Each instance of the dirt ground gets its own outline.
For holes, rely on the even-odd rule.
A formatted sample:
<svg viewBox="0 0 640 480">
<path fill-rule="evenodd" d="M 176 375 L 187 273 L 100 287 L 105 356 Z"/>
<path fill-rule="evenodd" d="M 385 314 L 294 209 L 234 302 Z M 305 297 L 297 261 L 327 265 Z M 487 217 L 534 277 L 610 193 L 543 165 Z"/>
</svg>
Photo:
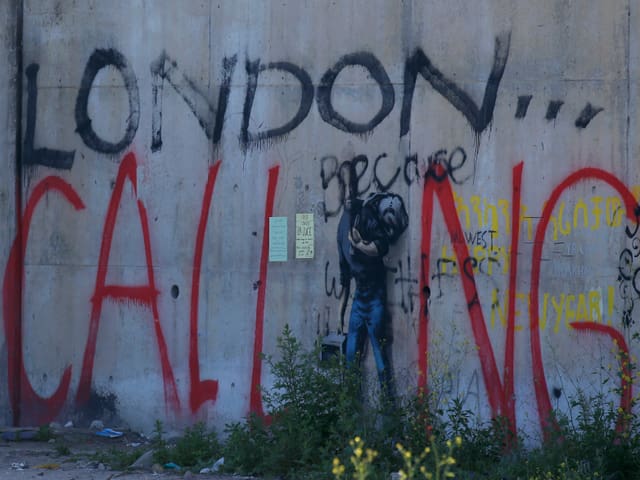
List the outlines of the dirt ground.
<svg viewBox="0 0 640 480">
<path fill-rule="evenodd" d="M 150 466 L 134 471 L 127 470 L 123 471 L 112 470 L 104 460 L 116 455 L 120 457 L 130 456 L 134 458 L 141 455 L 150 449 L 148 440 L 134 433 L 124 432 L 124 436 L 117 438 L 103 438 L 96 435 L 95 431 L 79 429 L 66 429 L 54 432 L 54 438 L 47 441 L 19 440 L 5 440 L 12 430 L 2 429 L 3 437 L 0 441 L 0 480 L 42 479 L 49 480 L 108 480 L 118 478 L 129 480 L 158 479 L 172 479 L 195 478 L 205 480 L 226 480 L 239 478 L 221 475 L 193 473 L 171 470 L 153 472 Z"/>
</svg>

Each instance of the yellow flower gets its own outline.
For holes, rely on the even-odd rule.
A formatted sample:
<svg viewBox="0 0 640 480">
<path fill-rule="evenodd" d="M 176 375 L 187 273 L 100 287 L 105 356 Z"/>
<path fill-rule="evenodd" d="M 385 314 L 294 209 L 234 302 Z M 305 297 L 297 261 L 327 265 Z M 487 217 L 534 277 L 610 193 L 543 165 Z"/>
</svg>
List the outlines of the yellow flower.
<svg viewBox="0 0 640 480">
<path fill-rule="evenodd" d="M 460 436 L 456 436 L 455 441 L 456 446 L 461 446 L 462 442 L 462 440 Z"/>
<path fill-rule="evenodd" d="M 363 451 L 361 447 L 357 447 L 354 451 L 356 458 L 361 458 Z"/>
<path fill-rule="evenodd" d="M 378 452 L 372 449 L 368 448 L 367 447 L 366 452 L 367 461 L 371 462 L 373 459 L 377 457 L 378 453 Z"/>
<path fill-rule="evenodd" d="M 338 458 L 334 458 L 332 464 L 333 462 L 333 465 L 332 472 L 334 476 L 339 477 L 343 475 L 345 471 L 345 467 L 341 464 L 339 459 Z"/>
</svg>

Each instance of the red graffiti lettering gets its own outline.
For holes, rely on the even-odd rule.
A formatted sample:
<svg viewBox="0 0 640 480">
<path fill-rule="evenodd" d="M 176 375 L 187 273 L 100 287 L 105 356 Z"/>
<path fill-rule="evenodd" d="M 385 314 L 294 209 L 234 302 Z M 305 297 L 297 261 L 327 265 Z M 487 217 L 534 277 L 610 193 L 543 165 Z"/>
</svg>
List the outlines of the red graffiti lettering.
<svg viewBox="0 0 640 480">
<path fill-rule="evenodd" d="M 620 407 L 623 413 L 618 416 L 616 428 L 617 432 L 621 433 L 626 430 L 628 422 L 625 416 L 631 412 L 633 392 L 632 394 L 633 386 L 631 379 L 631 371 L 629 350 L 624 337 L 621 332 L 610 326 L 593 322 L 571 322 L 571 327 L 579 331 L 600 333 L 610 336 L 620 352 L 620 360 L 622 373 Z"/>
<path fill-rule="evenodd" d="M 512 179 L 512 208 L 511 217 L 513 221 L 511 242 L 508 301 L 507 320 L 507 332 L 505 342 L 505 353 L 503 377 L 504 383 L 504 394 L 505 416 L 508 420 L 510 430 L 514 435 L 517 431 L 515 408 L 514 382 L 515 368 L 514 364 L 515 346 L 515 305 L 518 251 L 520 228 L 521 185 L 522 183 L 523 161 L 513 168 Z"/>
<path fill-rule="evenodd" d="M 470 256 L 461 225 L 457 214 L 452 190 L 447 173 L 442 165 L 433 163 L 426 175 L 422 206 L 423 232 L 421 246 L 421 256 L 423 260 L 421 268 L 421 316 L 419 330 L 419 389 L 426 389 L 427 372 L 428 312 L 425 293 L 429 276 L 429 254 L 431 247 L 431 230 L 434 195 L 438 195 L 438 200 L 461 272 L 460 276 L 467 305 L 473 333 L 478 350 L 484 382 L 493 416 L 498 416 L 505 412 L 504 404 L 504 392 L 497 367 L 494 354 L 488 334 L 474 279 L 473 268 L 468 268 Z"/>
<path fill-rule="evenodd" d="M 201 267 L 204 241 L 209 213 L 215 184 L 221 162 L 217 161 L 209 170 L 197 232 L 194 256 L 192 283 L 190 318 L 190 342 L 189 359 L 190 381 L 191 386 L 190 393 L 190 410 L 195 413 L 206 400 L 216 401 L 219 383 L 215 380 L 200 380 L 200 373 L 198 342 L 198 308 Z"/>
<path fill-rule="evenodd" d="M 265 300 L 267 280 L 268 254 L 269 230 L 269 219 L 272 215 L 279 170 L 279 166 L 275 166 L 269 169 L 268 184 L 266 199 L 264 221 L 258 288 L 257 296 L 255 330 L 254 337 L 253 360 L 252 372 L 250 388 L 250 412 L 255 413 L 260 416 L 264 416 L 261 391 L 262 356 L 264 316 Z"/>
<path fill-rule="evenodd" d="M 562 193 L 573 185 L 581 181 L 590 179 L 599 180 L 613 187 L 621 196 L 626 208 L 626 215 L 632 222 L 638 222 L 635 214 L 636 202 L 631 192 L 618 178 L 603 170 L 595 168 L 583 168 L 570 175 L 553 190 L 545 205 L 540 221 L 536 229 L 532 260 L 530 301 L 529 305 L 530 323 L 530 336 L 532 360 L 533 380 L 540 423 L 542 430 L 546 438 L 556 426 L 551 417 L 552 409 L 543 366 L 539 326 L 539 290 L 541 263 L 543 243 L 552 212 Z"/>
<path fill-rule="evenodd" d="M 23 231 L 17 234 L 11 248 L 3 280 L 3 316 L 8 355 L 8 385 L 14 425 L 18 425 L 22 423 L 36 425 L 47 424 L 59 413 L 65 401 L 69 389 L 71 377 L 71 366 L 66 367 L 56 391 L 48 398 L 42 397 L 35 391 L 27 375 L 24 363 L 22 349 L 23 338 L 22 337 L 21 299 L 22 284 L 24 277 L 24 264 L 22 260 L 25 254 L 31 222 L 35 209 L 42 198 L 49 192 L 57 192 L 77 210 L 84 209 L 84 204 L 72 186 L 57 176 L 49 176 L 37 184 L 26 205 L 22 221 Z"/>
<path fill-rule="evenodd" d="M 142 230 L 147 271 L 147 285 L 107 285 L 106 280 L 109 264 L 109 259 L 116 220 L 125 182 L 128 179 L 132 186 L 134 194 L 137 198 L 136 158 L 132 152 L 123 157 L 108 208 L 104 226 L 98 264 L 98 268 L 93 296 L 88 338 L 85 349 L 81 374 L 76 399 L 80 406 L 89 401 L 97 337 L 103 302 L 106 298 L 115 301 L 134 302 L 146 306 L 152 310 L 154 327 L 160 356 L 166 405 L 171 406 L 174 411 L 179 411 L 180 404 L 173 372 L 168 357 L 167 348 L 159 318 L 157 299 L 159 293 L 155 285 L 149 230 L 146 210 L 141 200 L 137 200 L 138 212 Z"/>
</svg>

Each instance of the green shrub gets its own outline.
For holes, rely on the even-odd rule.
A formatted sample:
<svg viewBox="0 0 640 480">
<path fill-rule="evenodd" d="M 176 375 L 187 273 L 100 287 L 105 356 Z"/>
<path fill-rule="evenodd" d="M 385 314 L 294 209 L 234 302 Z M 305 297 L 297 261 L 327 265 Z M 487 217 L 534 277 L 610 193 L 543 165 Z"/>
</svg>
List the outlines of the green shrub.
<svg viewBox="0 0 640 480">
<path fill-rule="evenodd" d="M 359 373 L 345 368 L 340 363 L 340 359 L 333 359 L 320 365 L 320 353 L 318 348 L 306 352 L 286 326 L 278 341 L 279 358 L 265 357 L 274 377 L 274 384 L 271 390 L 263 392 L 263 401 L 268 415 L 266 419 L 251 415 L 245 422 L 228 425 L 226 431 L 228 437 L 225 447 L 225 469 L 235 470 L 246 474 L 294 476 L 303 473 L 311 476 L 314 471 L 320 473 L 331 461 L 340 445 L 344 445 L 348 438 L 353 438 L 353 431 L 373 430 L 377 415 L 368 418 L 361 397 L 361 381 Z"/>
<path fill-rule="evenodd" d="M 171 444 L 164 439 L 162 425 L 159 421 L 157 421 L 153 443 L 154 453 L 154 461 L 162 465 L 172 462 L 183 468 L 210 466 L 222 454 L 222 447 L 214 431 L 207 431 L 205 424 L 203 422 L 199 422 L 192 426 L 185 429 L 184 435 Z"/>
<path fill-rule="evenodd" d="M 389 479 L 389 472 L 416 467 L 415 474 L 423 467 L 425 472 L 435 473 L 439 467 L 435 456 L 423 452 L 448 452 L 452 445 L 446 439 L 459 438 L 455 464 L 448 465 L 447 473 L 461 479 L 510 479 L 515 480 L 640 479 L 640 440 L 637 414 L 625 416 L 627 430 L 621 433 L 615 432 L 620 411 L 605 395 L 587 396 L 579 393 L 570 405 L 570 417 L 554 412 L 556 427 L 547 443 L 533 447 L 513 432 L 504 417 L 482 422 L 460 399 L 452 399 L 448 405 L 437 408 L 439 396 L 425 392 L 390 401 L 364 397 L 364 393 L 378 389 L 364 384 L 361 372 L 346 368 L 339 358 L 321 367 L 317 348 L 307 352 L 293 336 L 288 327 L 278 339 L 278 360 L 267 356 L 266 361 L 274 377 L 274 387 L 262 394 L 268 417 L 249 416 L 245 421 L 226 425 L 227 440 L 224 446 L 225 470 L 244 474 L 293 478 L 326 478 L 331 471 L 350 478 L 341 467 L 353 464 L 354 447 L 344 447 L 356 437 L 367 439 L 367 447 L 376 452 L 375 462 L 367 460 L 366 479 Z M 420 452 L 420 465 L 408 464 L 407 452 Z M 396 443 L 404 446 L 399 454 Z"/>
</svg>

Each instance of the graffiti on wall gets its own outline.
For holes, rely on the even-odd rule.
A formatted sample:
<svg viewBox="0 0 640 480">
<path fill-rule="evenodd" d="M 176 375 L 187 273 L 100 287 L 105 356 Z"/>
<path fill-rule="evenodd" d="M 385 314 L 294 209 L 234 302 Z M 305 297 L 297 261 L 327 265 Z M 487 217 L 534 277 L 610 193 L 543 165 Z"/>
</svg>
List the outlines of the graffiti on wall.
<svg viewBox="0 0 640 480">
<path fill-rule="evenodd" d="M 144 306 L 151 311 L 163 378 L 165 402 L 169 411 L 178 413 L 182 410 L 172 366 L 168 358 L 166 341 L 161 324 L 157 300 L 160 291 L 155 281 L 149 224 L 145 206 L 136 193 L 137 162 L 134 153 L 128 153 L 121 162 L 105 218 L 93 294 L 90 300 L 92 307 L 76 399 L 76 404 L 81 407 L 89 402 L 92 393 L 92 374 L 103 304 L 106 300 Z M 72 366 L 67 366 L 54 393 L 48 397 L 40 396 L 33 387 L 26 370 L 22 350 L 22 324 L 19 289 L 24 288 L 24 266 L 21 262 L 27 247 L 32 218 L 35 210 L 47 194 L 55 192 L 76 210 L 84 210 L 84 203 L 72 185 L 57 176 L 47 176 L 35 185 L 27 201 L 22 220 L 23 233 L 14 240 L 4 273 L 3 288 L 3 315 L 8 354 L 8 388 L 14 423 L 44 424 L 48 422 L 60 413 L 67 399 L 71 382 Z M 131 183 L 143 237 L 147 278 L 147 283 L 140 285 L 107 284 L 109 260 L 118 212 L 122 201 L 125 183 Z M 209 169 L 196 236 L 193 271 L 190 321 L 189 360 L 190 387 L 189 405 L 192 412 L 196 412 L 205 401 L 216 401 L 218 388 L 217 380 L 201 380 L 199 368 L 198 337 L 198 312 L 200 272 L 206 230 L 217 176 L 220 165 L 219 160 Z M 259 293 L 256 308 L 255 338 L 252 376 L 251 411 L 261 411 L 260 387 L 261 383 L 261 357 L 267 271 L 266 252 L 268 247 L 267 236 L 263 240 Z M 278 172 L 277 166 L 269 171 L 265 219 L 272 215 Z"/>
<path fill-rule="evenodd" d="M 505 355 L 502 377 L 499 372 L 478 292 L 474 269 L 474 262 L 464 237 L 460 219 L 457 214 L 452 187 L 443 167 L 434 165 L 432 174 L 427 178 L 423 192 L 422 217 L 423 221 L 421 253 L 424 259 L 421 277 L 421 322 L 419 334 L 420 385 L 427 388 L 427 356 L 421 352 L 428 352 L 429 294 L 429 277 L 434 199 L 438 198 L 446 226 L 461 273 L 459 277 L 462 285 L 474 339 L 477 346 L 482 375 L 487 392 L 490 407 L 494 416 L 503 415 L 509 420 L 511 427 L 515 429 L 516 421 L 513 391 L 514 386 L 515 320 L 516 297 L 515 282 L 518 270 L 519 223 L 513 224 L 510 254 L 506 324 Z M 562 193 L 578 182 L 589 180 L 603 182 L 617 191 L 625 207 L 626 217 L 633 225 L 637 225 L 640 209 L 631 191 L 618 179 L 604 170 L 593 168 L 584 168 L 570 175 L 555 188 L 546 202 L 539 222 L 536 228 L 531 267 L 531 290 L 528 303 L 529 315 L 529 328 L 533 368 L 532 375 L 541 427 L 544 432 L 549 432 L 551 413 L 551 407 L 541 351 L 539 303 L 542 250 L 553 211 L 556 207 Z M 617 342 L 618 347 L 628 354 L 623 335 L 614 327 L 593 321 L 570 321 L 571 327 L 580 331 L 598 332 L 607 335 Z M 523 167 L 521 162 L 513 169 L 512 190 L 512 218 L 517 218 L 516 214 L 520 208 Z M 632 388 L 628 381 L 623 380 L 622 391 L 626 392 L 621 398 L 621 408 L 628 409 L 630 405 L 626 390 Z M 578 295 L 578 302 L 582 298 L 586 311 L 586 300 Z"/>
<path fill-rule="evenodd" d="M 389 344 L 388 331 L 387 286 L 386 281 L 387 273 L 384 258 L 408 226 L 409 219 L 402 197 L 392 193 L 383 193 L 371 194 L 364 200 L 358 197 L 356 163 L 351 163 L 349 170 L 349 187 L 344 210 L 338 226 L 337 237 L 340 272 L 340 284 L 344 291 L 340 312 L 341 319 L 340 324 L 344 326 L 344 317 L 350 295 L 351 280 L 355 280 L 355 287 L 348 324 L 345 351 L 347 366 L 354 366 L 359 364 L 364 353 L 364 342 L 369 338 L 382 392 L 387 401 L 392 401 L 395 397 L 388 351 Z"/>
<path fill-rule="evenodd" d="M 398 288 L 397 305 L 405 315 L 418 315 L 419 387 L 427 388 L 429 299 L 444 296 L 443 278 L 461 282 L 481 366 L 480 373 L 493 415 L 506 415 L 515 429 L 514 370 L 515 332 L 529 328 L 539 417 L 545 428 L 550 408 L 540 346 L 540 331 L 566 329 L 589 330 L 619 340 L 620 331 L 604 321 L 603 303 L 609 320 L 612 316 L 615 287 L 623 303 L 623 324 L 628 327 L 633 321 L 634 305 L 640 300 L 638 210 L 632 191 L 607 172 L 596 169 L 581 169 L 560 183 L 543 206 L 543 215 L 535 225 L 537 207 L 520 204 L 524 164 L 514 167 L 511 199 L 490 199 L 477 194 L 467 197 L 455 191 L 468 180 L 468 154 L 462 146 L 407 155 L 399 161 L 385 151 L 372 158 L 362 154 L 344 162 L 330 154 L 319 159 L 322 191 L 337 191 L 337 195 L 325 195 L 322 213 L 325 223 L 338 218 L 350 227 L 342 229 L 343 258 L 340 281 L 329 277 L 330 262 L 324 264 L 325 295 L 345 303 L 350 297 L 350 282 L 345 277 L 355 276 L 356 289 L 350 313 L 346 359 L 356 364 L 366 341 L 370 341 L 383 388 L 391 392 L 391 368 L 386 357 L 387 274 L 392 276 L 391 288 Z M 163 96 L 177 94 L 196 118 L 206 139 L 215 147 L 222 141 L 233 78 L 245 74 L 246 82 L 238 147 L 242 150 L 265 148 L 283 140 L 306 120 L 315 102 L 320 119 L 335 129 L 352 135 L 367 136 L 387 118 L 396 106 L 396 92 L 382 63 L 372 52 L 360 51 L 344 54 L 314 82 L 305 68 L 288 61 L 263 62 L 260 58 L 240 62 L 237 55 L 223 58 L 216 101 L 180 68 L 178 61 L 164 51 L 151 64 L 151 152 L 162 151 L 167 122 L 175 121 L 163 108 Z M 175 413 L 183 409 L 161 324 L 157 300 L 160 293 L 153 271 L 152 237 L 145 206 L 136 194 L 136 157 L 131 150 L 140 122 L 140 85 L 127 56 L 113 48 L 95 50 L 87 61 L 79 84 L 74 113 L 75 129 L 84 146 L 101 155 L 123 156 L 104 221 L 86 342 L 75 401 L 81 407 L 92 395 L 93 366 L 104 301 L 135 303 L 150 310 L 162 375 L 166 407 Z M 9 395 L 15 423 L 46 422 L 59 414 L 68 398 L 73 366 L 67 366 L 54 393 L 49 398 L 38 395 L 30 381 L 23 362 L 19 284 L 24 281 L 22 259 L 26 250 L 32 215 L 47 192 L 79 212 L 85 205 L 71 184 L 57 176 L 47 176 L 32 188 L 22 216 L 23 230 L 13 243 L 3 278 L 3 316 L 8 345 Z M 632 246 L 620 252 L 618 285 L 577 293 L 542 292 L 539 287 L 541 249 L 548 231 L 558 244 L 575 230 L 621 226 L 627 212 L 627 234 Z M 478 138 L 491 124 L 502 79 L 509 57 L 511 35 L 496 36 L 493 61 L 480 105 L 418 48 L 404 59 L 399 138 L 410 134 L 416 82 L 424 81 L 462 115 Z M 384 248 L 351 220 L 367 205 L 367 195 L 376 192 L 378 208 L 399 187 L 422 187 L 420 218 L 414 209 L 412 223 L 420 226 L 420 251 L 402 251 L 396 265 L 385 265 L 381 258 L 397 237 Z M 195 239 L 189 321 L 189 411 L 194 414 L 207 402 L 217 401 L 218 381 L 201 377 L 198 344 L 200 278 L 206 231 L 221 162 L 209 166 Z M 134 200 L 144 243 L 147 280 L 143 285 L 123 285 L 107 283 L 111 247 L 120 203 Z M 248 411 L 264 414 L 261 395 L 265 303 L 268 284 L 268 219 L 273 215 L 279 175 L 278 165 L 268 171 L 257 290 Z M 109 66 L 121 74 L 130 109 L 119 141 L 106 141 L 94 130 L 89 112 L 89 96 L 98 73 Z M 252 131 L 250 121 L 261 74 L 279 71 L 300 87 L 300 101 L 292 118 L 280 125 Z M 342 114 L 333 102 L 332 91 L 341 72 L 352 67 L 364 68 L 380 90 L 382 100 L 378 110 L 367 122 L 355 122 Z M 31 64 L 25 69 L 27 104 L 23 163 L 28 166 L 41 166 L 63 171 L 72 169 L 76 152 L 35 145 L 39 65 Z M 613 186 L 619 196 L 580 198 L 573 202 L 560 201 L 560 194 L 576 182 L 591 179 Z M 534 242 L 530 292 L 517 291 L 518 247 L 521 237 Z M 478 275 L 488 276 L 508 275 L 509 288 L 503 292 L 493 288 L 490 309 L 483 307 L 476 285 Z M 438 256 L 433 255 L 432 235 L 435 199 L 439 202 L 451 245 L 441 245 Z M 346 274 L 342 269 L 357 253 L 371 257 L 373 286 L 354 275 L 353 263 Z M 486 326 L 506 329 L 506 351 L 501 374 Z M 588 102 L 575 121 L 575 128 L 584 129 L 603 109 Z M 545 119 L 552 122 L 562 114 L 563 101 L 555 99 L 548 102 Z M 518 96 L 515 119 L 524 119 L 534 96 Z M 581 276 L 586 272 L 568 265 L 566 274 Z M 124 185 L 132 184 L 134 199 L 124 196 Z M 385 223 L 384 207 L 373 222 Z M 630 400 L 624 397 L 620 403 L 627 409 Z"/>
<path fill-rule="evenodd" d="M 300 126 L 310 113 L 315 98 L 320 119 L 339 130 L 353 135 L 367 135 L 389 116 L 396 103 L 394 88 L 384 67 L 378 58 L 371 52 L 362 51 L 345 54 L 321 76 L 315 88 L 311 76 L 303 67 L 287 61 L 264 62 L 260 59 L 247 59 L 245 63 L 246 86 L 239 143 L 240 149 L 260 148 L 286 139 L 291 132 Z M 75 108 L 76 131 L 85 145 L 96 153 L 112 155 L 120 154 L 130 147 L 137 133 L 140 120 L 140 89 L 134 69 L 124 54 L 115 48 L 94 50 L 87 62 L 79 86 Z M 152 125 L 150 147 L 152 152 L 161 151 L 163 143 L 163 119 L 169 118 L 163 108 L 163 98 L 166 94 L 165 83 L 182 99 L 196 118 L 206 138 L 216 147 L 222 139 L 232 80 L 238 75 L 238 55 L 224 57 L 219 68 L 220 83 L 216 103 L 208 97 L 206 86 L 200 86 L 179 67 L 178 61 L 163 51 L 150 63 L 152 107 L 151 115 Z M 502 33 L 495 38 L 494 56 L 481 104 L 477 105 L 468 92 L 444 74 L 420 47 L 404 60 L 403 92 L 400 116 L 399 136 L 403 137 L 410 133 L 414 93 L 418 78 L 422 78 L 456 110 L 464 116 L 474 133 L 479 137 L 492 122 L 497 97 L 509 55 L 511 39 L 510 33 Z M 122 137 L 116 142 L 106 141 L 94 130 L 89 112 L 89 96 L 98 73 L 107 67 L 116 69 L 121 74 L 128 97 L 129 112 Z M 298 85 L 301 92 L 298 108 L 292 118 L 282 125 L 258 131 L 251 131 L 249 126 L 260 75 L 267 71 L 278 71 Z M 367 122 L 355 122 L 339 113 L 332 101 L 332 93 L 337 77 L 343 70 L 356 67 L 365 69 L 380 89 L 382 102 L 376 114 Z M 27 78 L 27 120 L 24 143 L 24 165 L 43 165 L 51 168 L 67 170 L 72 168 L 76 152 L 35 146 L 38 64 L 30 64 L 25 70 Z M 602 109 L 588 102 L 575 121 L 576 128 L 584 129 Z M 515 118 L 523 119 L 533 96 L 519 96 Z M 549 103 L 546 120 L 555 119 L 564 101 L 554 100 Z M 403 175 L 408 179 L 407 164 Z"/>
</svg>

